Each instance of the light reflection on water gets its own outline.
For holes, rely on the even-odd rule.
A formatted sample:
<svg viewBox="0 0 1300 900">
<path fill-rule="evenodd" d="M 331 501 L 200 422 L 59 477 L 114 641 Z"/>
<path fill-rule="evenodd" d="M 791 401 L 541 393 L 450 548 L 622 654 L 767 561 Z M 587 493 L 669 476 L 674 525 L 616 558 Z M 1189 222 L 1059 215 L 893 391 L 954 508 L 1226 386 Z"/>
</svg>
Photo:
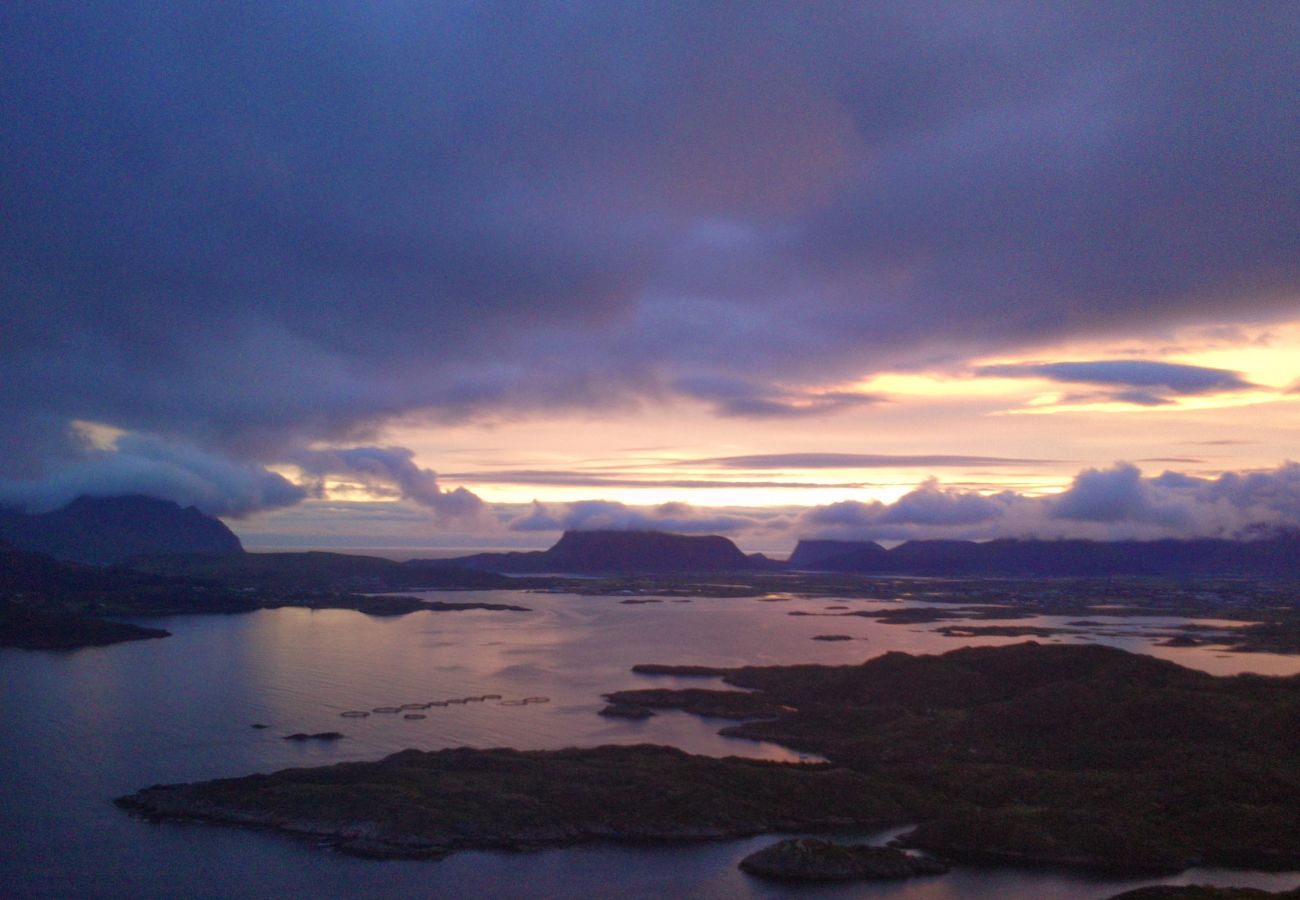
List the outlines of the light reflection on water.
<svg viewBox="0 0 1300 900">
<path fill-rule="evenodd" d="M 0 876 L 0 896 L 599 896 L 768 897 L 789 893 L 738 873 L 734 864 L 772 838 L 659 848 L 591 847 L 517 854 L 465 853 L 437 863 L 359 861 L 290 839 L 217 827 L 148 824 L 112 808 L 109 798 L 143 786 L 381 756 L 406 747 L 507 746 L 529 749 L 608 743 L 665 742 L 698 753 L 800 758 L 782 747 L 721 738 L 720 723 L 673 712 L 640 723 L 600 718 L 601 693 L 637 686 L 720 685 L 716 680 L 649 678 L 628 671 L 637 662 L 720 665 L 858 662 L 887 651 L 941 652 L 966 644 L 1012 644 L 1017 638 L 947 638 L 931 631 L 941 625 L 882 625 L 866 618 L 790 617 L 788 611 L 877 605 L 829 598 L 772 603 L 722 598 L 630 605 L 608 598 L 480 592 L 449 597 L 533 606 L 532 614 L 474 611 L 373 618 L 349 611 L 274 610 L 236 616 L 182 617 L 161 621 L 174 637 L 67 653 L 0 651 Z M 963 869 L 944 877 L 897 884 L 800 889 L 799 896 L 919 898 L 1035 896 L 1046 898 L 1101 898 L 1142 882 L 1098 881 L 1064 873 Z M 1162 630 L 1184 621 L 1089 617 L 1104 624 L 1100 640 L 1218 672 L 1300 672 L 1300 658 L 1246 654 L 1227 656 L 1211 648 L 1154 648 L 1134 631 Z M 340 718 L 340 711 L 485 694 L 550 697 L 550 703 L 507 707 L 490 702 L 426 709 L 424 721 L 377 713 L 365 719 Z M 1298 877 L 1200 871 L 1177 878 L 1287 889 Z M 289 744 L 284 733 L 340 730 L 348 736 L 335 744 Z M 813 635 L 847 633 L 852 641 L 818 642 Z M 1065 625 L 1065 617 L 1009 624 Z"/>
</svg>

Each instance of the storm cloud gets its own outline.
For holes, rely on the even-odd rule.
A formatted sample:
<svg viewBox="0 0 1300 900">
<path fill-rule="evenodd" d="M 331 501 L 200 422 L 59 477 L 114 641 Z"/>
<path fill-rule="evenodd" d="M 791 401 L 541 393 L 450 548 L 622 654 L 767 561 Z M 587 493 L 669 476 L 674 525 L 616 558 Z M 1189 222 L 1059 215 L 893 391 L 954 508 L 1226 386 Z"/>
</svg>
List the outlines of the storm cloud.
<svg viewBox="0 0 1300 900">
<path fill-rule="evenodd" d="M 379 443 L 385 423 L 416 413 L 435 423 L 694 399 L 736 418 L 830 415 L 881 399 L 826 387 L 882 370 L 946 364 L 1066 338 L 1155 332 L 1183 324 L 1260 321 L 1293 312 L 1300 265 L 1300 174 L 1295 166 L 1294 64 L 1300 17 L 1293 3 L 730 4 L 392 4 L 242 3 L 166 6 L 129 0 L 110 4 L 5 4 L 0 10 L 0 169 L 0 290 L 6 303 L 0 340 L 0 478 L 108 486 L 137 464 L 177 481 L 176 460 L 85 448 L 67 436 L 69 422 L 88 419 L 221 460 L 250 478 L 200 477 L 229 496 L 205 508 L 236 510 L 289 497 L 261 467 L 299 460 L 318 475 L 359 472 L 453 515 L 474 509 L 472 500 L 401 464 L 356 456 L 310 457 L 307 447 Z M 1187 374 L 1166 371 L 1158 387 L 1188 393 Z M 1154 385 L 1136 383 L 1133 400 L 1163 401 Z"/>
</svg>

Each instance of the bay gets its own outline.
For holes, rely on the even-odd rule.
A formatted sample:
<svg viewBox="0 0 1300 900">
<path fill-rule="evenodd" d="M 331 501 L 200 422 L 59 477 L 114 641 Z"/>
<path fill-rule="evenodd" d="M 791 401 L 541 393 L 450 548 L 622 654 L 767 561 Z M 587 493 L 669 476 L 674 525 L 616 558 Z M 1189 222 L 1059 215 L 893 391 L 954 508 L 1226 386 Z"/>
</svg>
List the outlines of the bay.
<svg viewBox="0 0 1300 900">
<path fill-rule="evenodd" d="M 638 662 L 720 665 L 859 662 L 890 650 L 932 654 L 965 645 L 1014 643 L 1014 637 L 949 638 L 933 632 L 939 625 L 884 625 L 869 619 L 788 616 L 791 611 L 825 612 L 828 605 L 877 610 L 881 602 L 798 598 L 783 602 L 704 598 L 628 604 L 621 598 L 488 591 L 423 595 L 431 599 L 516 603 L 534 608 L 532 613 L 464 611 L 377 618 L 346 610 L 279 609 L 232 616 L 189 616 L 147 621 L 174 632 L 172 638 L 64 653 L 0 650 L 0 895 L 22 897 L 284 897 L 774 897 L 792 892 L 739 873 L 735 863 L 774 838 L 641 848 L 601 846 L 518 853 L 461 853 L 439 862 L 364 861 L 283 836 L 205 825 L 155 824 L 132 818 L 110 804 L 111 798 L 148 785 L 374 758 L 409 747 L 502 746 L 531 749 L 641 742 L 671 744 L 693 752 L 797 760 L 801 755 L 777 746 L 719 737 L 720 723 L 673 712 L 639 723 L 599 717 L 603 692 L 647 686 L 719 686 L 715 679 L 644 678 L 629 671 Z M 1099 898 L 1160 879 L 1101 880 L 1069 872 L 961 868 L 946 876 L 903 883 L 799 889 L 799 896 L 908 898 L 987 897 Z M 1092 618 L 1100 623 L 1087 634 L 1063 634 L 1056 640 L 1093 640 L 1153 654 L 1219 674 L 1252 671 L 1285 675 L 1300 671 L 1300 657 L 1156 646 L 1148 632 L 1184 624 L 1187 619 Z M 500 693 L 505 701 L 544 696 L 548 701 L 515 706 L 486 701 L 428 708 L 422 721 L 381 713 L 346 719 L 340 712 Z M 1164 882 L 1237 884 L 1279 889 L 1296 886 L 1299 875 L 1192 870 Z M 336 730 L 347 736 L 334 743 L 284 741 L 285 734 Z M 1022 623 L 1058 627 L 1065 622 L 1042 617 Z M 849 641 L 814 641 L 825 633 L 848 634 Z"/>
</svg>

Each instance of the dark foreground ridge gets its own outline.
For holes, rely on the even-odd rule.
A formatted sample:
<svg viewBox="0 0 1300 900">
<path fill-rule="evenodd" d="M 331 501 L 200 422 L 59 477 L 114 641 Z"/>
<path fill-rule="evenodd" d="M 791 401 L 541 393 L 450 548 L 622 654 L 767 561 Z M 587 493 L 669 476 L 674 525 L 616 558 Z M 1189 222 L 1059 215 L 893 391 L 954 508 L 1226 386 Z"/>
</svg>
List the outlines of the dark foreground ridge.
<svg viewBox="0 0 1300 900">
<path fill-rule="evenodd" d="M 723 733 L 768 741 L 815 753 L 886 784 L 922 824 L 905 838 L 906 844 L 964 861 L 1063 865 L 1131 870 L 1174 871 L 1196 864 L 1273 869 L 1300 869 L 1300 678 L 1215 677 L 1166 662 L 1101 646 L 1045 646 L 1030 643 L 998 648 L 966 648 L 938 656 L 885 655 L 858 666 L 749 667 L 723 671 L 724 682 L 753 693 L 697 689 L 624 691 L 609 695 L 610 702 L 650 708 L 677 708 L 704 715 L 768 716 L 723 729 Z"/>
<path fill-rule="evenodd" d="M 690 755 L 672 748 L 643 745 L 550 751 L 482 750 L 404 751 L 372 763 L 349 763 L 184 785 L 155 786 L 116 800 L 119 806 L 154 818 L 204 820 L 259 827 L 330 840 L 340 850 L 376 857 L 439 857 L 459 849 L 545 847 L 600 840 L 627 842 L 704 840 L 753 835 L 771 831 L 880 826 L 899 820 L 903 810 L 868 778 L 836 766 L 783 764 L 736 758 L 717 759 Z"/>
<path fill-rule="evenodd" d="M 1300 869 L 1300 678 L 1214 677 L 1158 660 L 1100 646 L 1032 645 L 965 649 L 934 657 L 890 653 L 858 666 L 790 666 L 718 670 L 729 684 L 753 693 L 704 690 L 621 692 L 609 696 L 617 704 L 691 709 L 709 715 L 768 716 L 726 728 L 723 732 L 823 754 L 831 763 L 812 765 L 706 758 L 653 746 L 526 752 L 499 750 L 404 751 L 383 760 L 147 789 L 118 801 L 124 807 L 154 817 L 205 819 L 325 837 L 354 852 L 385 856 L 435 856 L 462 848 L 558 845 L 591 840 L 633 841 L 718 838 L 772 831 L 880 827 L 920 821 L 903 843 L 960 861 L 1067 866 L 1133 872 L 1174 872 L 1195 864 L 1280 870 Z"/>
</svg>

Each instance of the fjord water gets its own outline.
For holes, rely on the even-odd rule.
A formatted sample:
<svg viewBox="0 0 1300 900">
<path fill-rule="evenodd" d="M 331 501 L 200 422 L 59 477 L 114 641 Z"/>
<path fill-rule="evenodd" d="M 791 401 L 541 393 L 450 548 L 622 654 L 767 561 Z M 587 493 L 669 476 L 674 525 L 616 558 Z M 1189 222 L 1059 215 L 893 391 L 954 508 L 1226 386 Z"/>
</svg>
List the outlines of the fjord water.
<svg viewBox="0 0 1300 900">
<path fill-rule="evenodd" d="M 673 712 L 639 723 L 596 716 L 603 693 L 632 687 L 718 684 L 714 680 L 646 678 L 628 671 L 637 662 L 719 665 L 858 662 L 889 650 L 941 652 L 966 644 L 1010 644 L 1007 638 L 951 639 L 922 626 L 883 625 L 861 618 L 790 617 L 789 611 L 824 612 L 826 605 L 877 606 L 871 601 L 799 599 L 785 602 L 701 598 L 632 605 L 611 597 L 479 592 L 426 596 L 528 605 L 533 613 L 470 611 L 373 618 L 352 611 L 285 609 L 230 616 L 189 616 L 150 621 L 173 632 L 172 638 L 60 653 L 0 650 L 0 879 L 0 895 L 67 897 L 339 896 L 386 897 L 770 897 L 790 891 L 740 874 L 735 863 L 773 838 L 694 845 L 623 848 L 601 846 L 519 853 L 462 853 L 439 862 L 379 862 L 350 858 L 306 841 L 224 827 L 149 823 L 124 815 L 109 800 L 144 786 L 378 757 L 407 747 L 500 746 L 534 749 L 607 743 L 666 742 L 694 752 L 799 759 L 785 748 L 721 738 L 720 723 Z M 944 876 L 897 884 L 832 886 L 798 890 L 799 896 L 919 898 L 991 897 L 1100 898 L 1152 880 L 1099 880 L 1065 872 L 963 869 Z M 1245 670 L 1287 675 L 1300 670 L 1300 658 L 1155 647 L 1141 632 L 1182 620 L 1094 619 L 1106 632 L 1090 639 L 1150 652 L 1222 675 Z M 341 711 L 498 693 L 506 700 L 545 696 L 550 702 L 516 706 L 487 702 L 429 708 L 423 721 L 378 713 L 364 719 L 342 718 Z M 1300 876 L 1196 870 L 1168 880 L 1292 888 Z M 347 734 L 334 744 L 284 742 L 285 733 L 334 730 Z M 849 634 L 855 640 L 823 643 L 810 638 L 825 633 Z"/>
</svg>

